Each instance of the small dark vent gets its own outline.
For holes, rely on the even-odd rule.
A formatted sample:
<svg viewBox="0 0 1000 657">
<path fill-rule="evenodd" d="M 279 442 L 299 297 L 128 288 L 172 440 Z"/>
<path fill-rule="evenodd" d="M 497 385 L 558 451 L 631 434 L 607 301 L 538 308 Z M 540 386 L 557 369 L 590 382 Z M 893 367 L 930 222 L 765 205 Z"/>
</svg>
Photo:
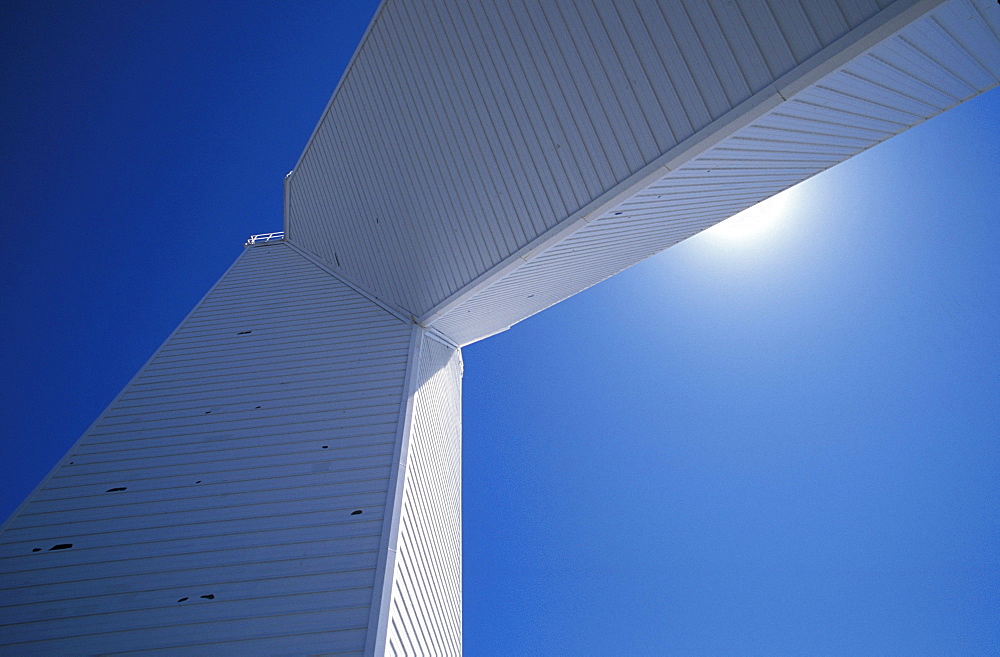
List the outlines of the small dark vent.
<svg viewBox="0 0 1000 657">
<path fill-rule="evenodd" d="M 127 490 L 127 487 L 115 487 L 107 490 L 106 492 L 119 492 Z"/>
<path fill-rule="evenodd" d="M 48 549 L 50 551 L 68 549 L 73 547 L 73 543 L 60 543 L 62 544 L 57 544 Z"/>
<path fill-rule="evenodd" d="M 215 598 L 214 594 L 208 594 L 206 595 L 199 596 L 204 599 L 212 600 Z"/>
<path fill-rule="evenodd" d="M 245 335 L 250 334 L 253 332 L 250 330 L 246 330 L 248 331 L 241 331 L 236 334 L 238 335 Z"/>
<path fill-rule="evenodd" d="M 179 602 L 177 603 L 187 601 L 189 598 L 185 596 L 185 597 L 180 598 L 176 601 Z"/>
<path fill-rule="evenodd" d="M 37 552 L 41 551 L 41 548 L 34 548 L 33 547 L 32 552 Z"/>
<path fill-rule="evenodd" d="M 352 511 L 350 515 L 354 516 L 355 515 L 359 515 L 363 513 L 363 510 L 360 509 Z"/>
</svg>

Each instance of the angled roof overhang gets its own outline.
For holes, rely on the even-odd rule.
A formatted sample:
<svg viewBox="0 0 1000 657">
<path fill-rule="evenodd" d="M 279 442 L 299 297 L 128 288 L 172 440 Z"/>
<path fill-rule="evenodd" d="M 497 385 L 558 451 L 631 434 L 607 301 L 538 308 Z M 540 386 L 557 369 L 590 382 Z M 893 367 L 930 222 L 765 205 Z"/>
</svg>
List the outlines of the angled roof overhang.
<svg viewBox="0 0 1000 657">
<path fill-rule="evenodd" d="M 1000 8 L 990 0 L 804 0 L 728 2 L 693 0 L 516 3 L 385 0 L 286 184 L 286 230 L 290 241 L 323 262 L 344 279 L 460 345 L 491 335 L 661 250 L 1000 83 Z"/>
</svg>

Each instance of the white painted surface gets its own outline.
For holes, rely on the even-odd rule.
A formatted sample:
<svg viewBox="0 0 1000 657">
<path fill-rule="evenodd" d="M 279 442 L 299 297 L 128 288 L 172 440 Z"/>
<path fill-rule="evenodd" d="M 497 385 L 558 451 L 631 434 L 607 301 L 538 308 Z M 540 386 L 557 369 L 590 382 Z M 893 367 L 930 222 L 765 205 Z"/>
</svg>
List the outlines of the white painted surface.
<svg viewBox="0 0 1000 657">
<path fill-rule="evenodd" d="M 0 535 L 0 641 L 5 654 L 32 655 L 157 652 L 168 654 L 298 654 L 344 650 L 360 652 L 364 647 L 412 328 L 303 258 L 285 243 L 251 246 L 67 456 Z M 61 543 L 72 543 L 73 548 L 49 551 Z"/>
<path fill-rule="evenodd" d="M 461 653 L 461 510 L 460 353 L 412 327 L 411 315 L 461 345 L 491 334 L 799 181 L 998 83 L 1000 19 L 991 0 L 950 0 L 927 16 L 936 1 L 792 0 L 613 2 L 557 0 L 545 3 L 387 1 L 287 185 L 288 241 L 252 246 L 11 520 L 0 537 L 1 643 L 16 655 L 159 652 L 173 654 L 354 652 L 381 647 L 396 655 Z"/>
<path fill-rule="evenodd" d="M 482 286 L 430 324 L 462 345 L 497 332 L 775 194 L 1000 83 L 1000 6 L 986 1 L 951 0 L 789 98 L 707 150 L 666 170 L 657 178 L 625 190 L 601 212 L 513 264 L 505 274 Z"/>
<path fill-rule="evenodd" d="M 910 6 L 911 0 L 878 3 L 873 0 L 749 0 L 733 3 L 698 0 L 499 2 L 488 0 L 387 0 L 380 11 L 288 183 L 288 238 L 335 267 L 339 274 L 420 317 L 471 282 L 695 134 L 879 12 L 881 5 Z"/>
<path fill-rule="evenodd" d="M 389 2 L 382 7 L 287 185 L 290 239 L 349 279 L 462 345 L 489 336 L 747 207 L 997 84 L 998 7 L 988 0 L 916 0 L 840 2 L 835 0 L 716 2 L 665 0 L 654 2 Z"/>
<path fill-rule="evenodd" d="M 461 393 L 462 359 L 459 351 L 425 335 L 420 348 L 419 386 L 415 393 L 413 416 L 405 466 L 406 474 L 400 505 L 399 531 L 388 613 L 380 632 L 377 654 L 398 655 L 459 656 L 462 652 L 461 430 Z"/>
<path fill-rule="evenodd" d="M 299 654 L 314 653 L 361 654 L 378 640 L 399 655 L 461 655 L 461 352 L 380 307 L 314 264 L 288 243 L 265 243 L 248 249 L 11 520 L 0 537 L 0 646 L 5 654 Z M 372 613 L 373 590 L 389 594 L 384 614 Z M 66 542 L 71 549 L 49 550 Z"/>
</svg>

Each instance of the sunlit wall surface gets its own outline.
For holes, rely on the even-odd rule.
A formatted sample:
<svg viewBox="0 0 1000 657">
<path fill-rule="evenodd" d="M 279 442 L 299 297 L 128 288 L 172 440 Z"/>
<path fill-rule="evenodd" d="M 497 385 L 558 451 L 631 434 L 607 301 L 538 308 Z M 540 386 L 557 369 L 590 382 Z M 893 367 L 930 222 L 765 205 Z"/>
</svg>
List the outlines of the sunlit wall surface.
<svg viewBox="0 0 1000 657">
<path fill-rule="evenodd" d="M 841 56 L 845 53 L 859 57 L 827 69 L 809 64 L 807 50 L 791 57 L 805 72 L 823 75 L 804 86 L 779 83 L 766 91 L 765 100 L 731 115 L 724 126 L 706 124 L 701 146 L 678 153 L 665 152 L 663 161 L 645 164 L 655 169 L 665 164 L 667 174 L 656 170 L 657 176 L 640 175 L 638 181 L 627 176 L 595 197 L 578 212 L 569 214 L 554 232 L 539 234 L 536 240 L 498 260 L 486 260 L 490 267 L 454 289 L 436 305 L 421 313 L 377 284 L 371 288 L 341 264 L 341 251 L 319 253 L 307 240 L 298 244 L 293 224 L 288 244 L 259 247 L 259 253 L 278 253 L 283 248 L 322 272 L 323 285 L 302 288 L 304 304 L 312 313 L 314 304 L 325 305 L 324 285 L 357 295 L 359 304 L 401 326 L 407 335 L 405 373 L 393 377 L 400 389 L 392 443 L 381 444 L 389 456 L 389 473 L 382 499 L 383 516 L 369 586 L 346 586 L 346 590 L 324 587 L 324 594 L 310 597 L 296 588 L 276 606 L 271 600 L 266 606 L 272 610 L 283 609 L 290 612 L 254 625 L 256 649 L 269 650 L 268 646 L 291 646 L 289 636 L 305 637 L 302 646 L 340 646 L 347 650 L 397 650 L 403 654 L 440 654 L 461 649 L 461 580 L 455 578 L 461 567 L 460 529 L 461 504 L 457 504 L 458 486 L 458 378 L 462 369 L 454 346 L 499 330 L 699 229 L 703 224 L 684 225 L 684 214 L 698 215 L 706 201 L 713 207 L 695 219 L 708 225 L 766 195 L 830 165 L 996 83 L 995 63 L 996 44 L 995 15 L 985 3 L 950 2 L 940 6 L 929 3 L 896 3 L 883 9 L 871 4 L 867 18 L 858 24 L 857 39 L 841 45 L 824 52 Z M 158 637 L 176 643 L 160 645 L 168 650 L 178 647 L 177 641 L 209 643 L 246 640 L 224 632 L 212 633 L 211 626 L 224 627 L 241 603 L 247 616 L 247 599 L 266 600 L 270 593 L 262 593 L 259 587 L 247 584 L 240 594 L 225 602 L 213 592 L 197 595 L 179 595 L 174 603 L 132 608 L 135 590 L 125 594 L 109 593 L 66 596 L 51 588 L 58 595 L 35 606 L 14 603 L 23 621 L 7 627 L 19 649 L 43 652 L 72 647 L 77 640 L 98 650 L 102 638 L 114 635 L 128 638 L 137 647 L 153 647 L 139 642 L 157 635 L 151 628 L 161 628 Z M 50 546 L 33 546 L 30 553 L 16 555 L 12 590 L 40 592 L 23 578 L 50 575 L 42 569 L 23 568 L 27 558 L 65 558 L 77 553 L 78 544 L 62 535 L 64 529 L 73 530 L 73 521 L 51 516 L 52 524 L 39 519 L 45 512 L 33 510 L 34 500 L 11 523 L 4 540 L 23 529 L 46 527 L 37 537 L 59 539 Z M 267 308 L 272 295 L 293 298 L 299 293 L 293 267 L 264 267 L 231 307 L 241 321 L 253 315 L 249 309 Z M 77 510 L 102 518 L 109 514 L 121 522 L 107 529 L 108 535 L 135 530 L 134 519 L 161 513 L 146 503 L 121 505 L 113 501 L 134 490 L 132 486 L 117 481 Z M 343 346 L 354 344 L 353 338 L 340 335 L 328 346 L 335 351 L 342 347 L 349 356 L 329 372 L 325 381 L 377 373 L 360 347 Z M 387 218 L 380 213 L 338 212 L 332 205 L 323 216 L 339 218 L 351 229 L 376 231 L 380 258 L 389 251 L 387 237 L 371 227 L 399 221 L 398 212 Z M 378 395 L 356 386 L 321 412 L 344 418 L 366 417 Z M 274 363 L 265 356 L 258 360 L 246 350 L 228 351 L 227 358 L 241 358 L 239 365 L 208 365 L 209 377 L 227 377 L 231 369 L 262 372 Z M 814 30 L 813 39 L 806 33 L 789 32 L 790 50 L 794 52 L 804 41 L 817 41 L 825 48 L 837 45 L 836 30 L 829 34 L 817 29 L 817 16 L 834 22 L 835 13 L 826 11 L 799 23 Z M 342 644 L 335 643 L 329 625 L 315 632 L 297 621 L 315 612 L 325 619 L 333 609 L 351 616 L 338 631 Z M 600 34 L 583 9 L 566 6 L 542 16 L 550 27 L 554 16 L 568 21 L 563 30 L 579 18 L 587 25 L 586 34 Z M 741 17 L 749 23 L 762 21 L 772 26 L 795 16 L 794 12 L 776 14 L 762 4 Z M 350 327 L 354 312 L 334 304 L 319 311 L 333 313 L 319 328 L 311 327 L 302 335 L 344 322 Z M 152 410 L 154 427 L 139 428 L 125 440 L 171 440 L 171 436 L 156 434 L 163 429 L 155 421 L 176 419 L 158 417 Z M 803 138 L 784 142 L 775 131 L 788 130 L 812 121 L 825 125 L 817 142 L 815 130 L 799 130 Z M 64 475 L 63 468 L 77 465 L 73 450 L 33 500 L 43 499 L 50 485 Z M 198 604 L 216 604 L 205 620 L 191 621 L 189 607 L 182 606 L 193 601 Z M 248 426 L 244 418 L 228 417 L 218 426 L 224 433 L 244 431 Z M 404 460 L 407 439 L 424 436 L 427 450 L 414 450 L 414 462 Z M 337 495 L 324 499 L 323 513 L 333 513 L 352 500 L 347 496 Z M 719 11 L 688 8 L 690 20 L 706 21 L 711 14 L 720 22 Z M 181 626 L 201 623 L 198 630 L 185 635 L 161 630 L 172 625 Z M 286 429 L 294 430 L 309 414 L 289 413 Z M 465 237 L 475 242 L 480 237 L 472 227 L 453 224 L 452 233 L 470 231 Z M 414 319 L 435 330 L 415 340 Z M 861 36 L 889 36 L 870 51 Z M 553 287 L 554 276 L 565 274 L 573 281 L 566 288 Z M 582 84 L 581 66 L 590 76 L 595 69 L 579 63 L 569 67 Z M 350 509 L 348 523 L 361 523 L 365 508 Z M 331 468 L 348 467 L 355 456 L 331 459 Z M 199 495 L 197 503 L 215 510 L 220 500 Z M 696 189 L 693 179 L 710 180 L 707 190 L 719 197 L 706 196 L 706 189 Z M 151 468 L 172 467 L 177 464 L 162 455 Z M 420 227 L 421 217 L 412 218 L 393 229 Z M 501 312 L 500 298 L 517 299 L 515 306 Z M 342 255 L 348 263 L 365 249 L 350 249 Z M 290 308 L 281 321 L 293 321 L 302 314 Z M 281 576 L 281 586 L 294 586 L 296 575 Z M 433 258 L 425 263 L 429 267 L 440 267 L 448 258 Z M 430 412 L 419 414 L 420 399 L 433 406 Z M 79 619 L 88 614 L 104 623 L 81 623 Z M 289 199 L 290 218 L 298 208 L 294 194 Z M 221 585 L 247 583 L 235 579 L 212 580 Z M 252 533 L 258 529 L 251 522 L 236 533 Z M 236 558 L 228 547 L 220 551 L 223 560 Z M 446 232 L 442 233 L 439 248 L 452 243 Z M 632 195 L 657 192 L 655 201 Z M 296 430 L 281 439 L 295 441 L 301 438 Z M 829 134 L 832 125 L 844 127 L 844 133 Z M 353 575 L 365 572 L 365 567 L 347 567 Z M 159 583 L 143 592 L 162 594 Z M 685 195 L 697 200 L 694 206 L 676 209 L 689 201 Z M 419 277 L 405 280 L 407 285 L 421 286 Z M 595 118 L 591 125 L 603 139 L 608 134 L 600 131 Z M 369 428 L 367 420 L 355 427 L 362 432 Z M 188 510 L 179 508 L 162 511 L 167 515 Z M 535 26 L 542 24 L 528 12 L 528 20 Z M 244 338 L 253 334 L 241 330 L 234 335 Z M 502 293 L 489 302 L 485 293 Z M 608 511 L 618 515 L 623 509 L 615 506 Z M 531 266 L 544 265 L 541 276 Z M 296 172 L 291 179 L 291 190 L 297 185 Z M 656 479 L 651 471 L 641 481 Z M 306 586 L 319 581 L 306 576 Z M 113 405 L 106 416 L 119 413 Z M 217 417 L 214 409 L 201 415 Z M 869 133 L 867 138 L 858 137 L 859 130 Z M 282 383 L 268 376 L 269 385 Z M 726 190 L 739 190 L 726 199 Z M 52 644 L 35 643 L 50 639 L 57 640 Z M 565 451 L 561 457 L 566 460 L 573 451 Z M 778 142 L 789 150 L 774 149 Z M 427 360 L 418 360 L 417 353 L 425 354 Z M 854 9 L 863 10 L 862 4 L 851 4 Z M 439 215 L 428 208 L 427 217 Z M 103 435 L 98 424 L 92 432 Z M 419 407 L 406 410 L 411 401 Z M 180 424 L 195 427 L 194 420 Z M 293 285 L 286 295 L 283 285 Z M 90 444 L 84 439 L 78 450 Z M 923 15 L 915 25 L 908 22 Z M 641 203 L 648 213 L 637 210 Z M 483 248 L 499 247 L 497 242 Z M 876 50 L 887 43 L 892 47 Z M 14 540 L 22 549 L 29 547 Z M 250 517 L 237 517 L 239 523 Z M 729 173 L 718 174 L 718 167 Z M 79 533 L 87 535 L 89 526 Z M 329 444 L 318 449 L 332 449 Z M 857 120 L 862 128 L 850 122 Z"/>
</svg>

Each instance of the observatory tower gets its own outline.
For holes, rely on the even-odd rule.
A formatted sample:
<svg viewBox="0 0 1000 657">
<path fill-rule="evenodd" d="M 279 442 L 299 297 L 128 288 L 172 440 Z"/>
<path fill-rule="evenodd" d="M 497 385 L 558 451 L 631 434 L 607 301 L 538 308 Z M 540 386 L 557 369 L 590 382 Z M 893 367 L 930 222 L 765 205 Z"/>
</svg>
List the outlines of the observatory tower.
<svg viewBox="0 0 1000 657">
<path fill-rule="evenodd" d="M 495 2 L 491 0 L 384 0 L 285 185 L 285 231 L 251 239 L 240 257 L 4 526 L 0 539 L 0 586 L 6 594 L 0 637 L 4 654 L 256 654 L 459 655 L 462 650 L 461 347 L 498 332 L 734 214 L 972 97 L 1000 82 L 1000 9 L 993 0 L 713 0 Z"/>
</svg>

